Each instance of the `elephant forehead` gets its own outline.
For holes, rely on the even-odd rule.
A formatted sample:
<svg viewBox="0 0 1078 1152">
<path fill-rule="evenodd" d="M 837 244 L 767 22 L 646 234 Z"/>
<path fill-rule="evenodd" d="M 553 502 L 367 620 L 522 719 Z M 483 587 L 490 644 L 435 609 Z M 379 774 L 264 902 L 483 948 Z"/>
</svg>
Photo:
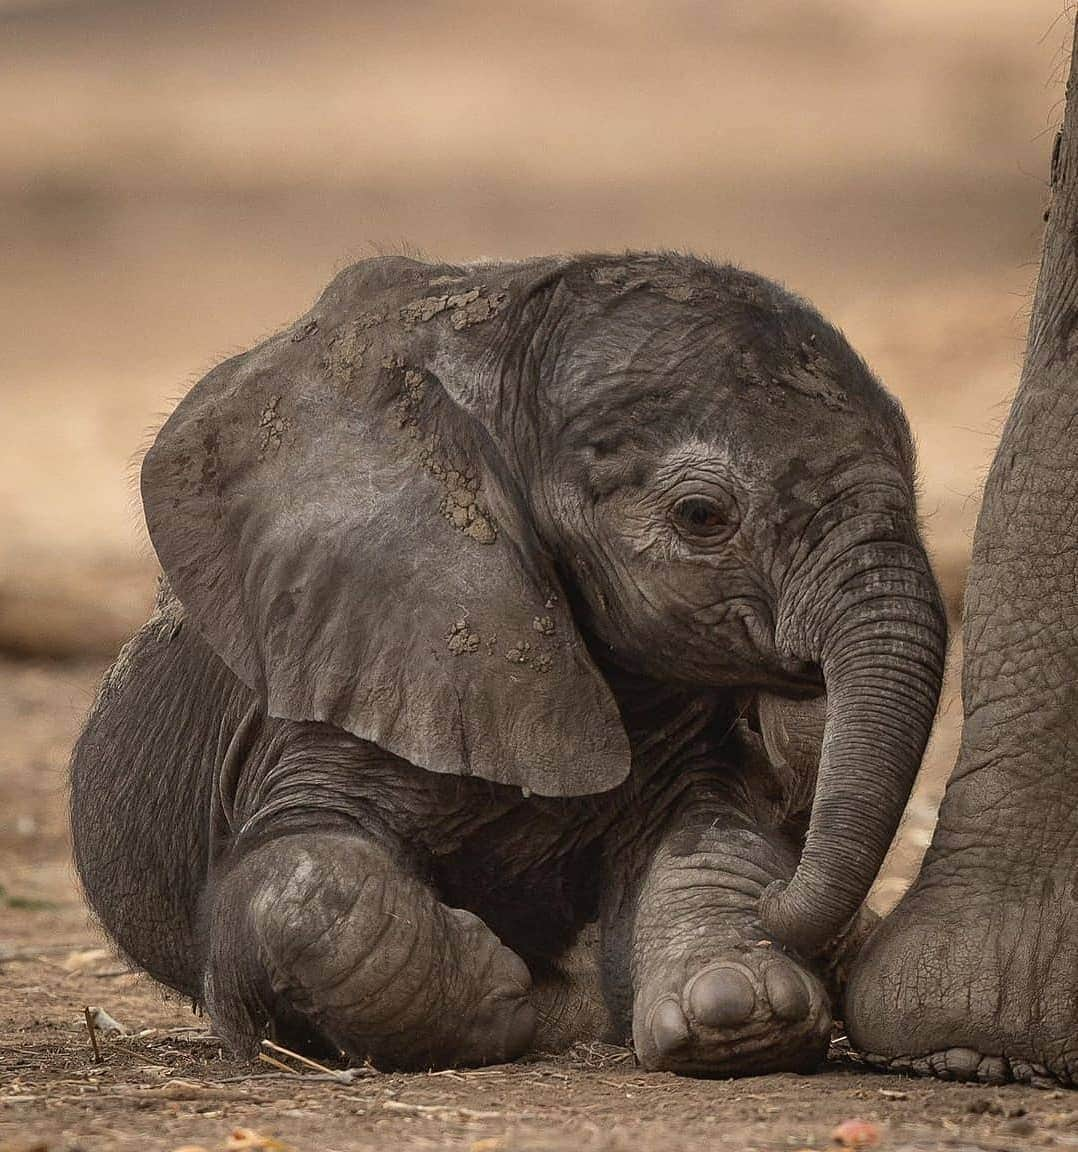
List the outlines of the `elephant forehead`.
<svg viewBox="0 0 1078 1152">
<path fill-rule="evenodd" d="M 844 339 L 807 308 L 784 312 L 717 298 L 695 302 L 691 307 L 666 300 L 629 302 L 587 326 L 562 355 L 557 376 L 549 384 L 553 397 L 564 410 L 583 420 L 618 407 L 639 409 L 690 410 L 703 420 L 734 398 L 764 406 L 791 403 L 835 413 L 849 410 L 879 391 L 879 384 Z"/>
<path fill-rule="evenodd" d="M 744 351 L 713 342 L 709 348 L 697 348 L 673 363 L 647 354 L 626 365 L 608 365 L 581 374 L 575 387 L 563 389 L 556 408 L 561 447 L 594 450 L 602 458 L 634 445 L 649 455 L 692 463 L 715 459 L 762 480 L 770 470 L 759 471 L 769 458 L 778 464 L 792 454 L 815 458 L 826 468 L 826 457 L 852 450 L 869 452 L 896 439 L 892 425 L 903 418 L 893 403 L 885 409 L 864 399 L 865 382 L 848 380 L 834 364 L 821 364 L 809 369 L 793 363 L 763 371 L 754 363 L 747 365 Z"/>
</svg>

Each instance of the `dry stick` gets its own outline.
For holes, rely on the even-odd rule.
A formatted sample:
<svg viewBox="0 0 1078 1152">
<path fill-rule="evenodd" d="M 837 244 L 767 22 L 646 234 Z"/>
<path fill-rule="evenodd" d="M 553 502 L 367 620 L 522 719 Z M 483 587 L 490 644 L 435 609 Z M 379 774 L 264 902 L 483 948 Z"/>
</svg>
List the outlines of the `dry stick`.
<svg viewBox="0 0 1078 1152">
<path fill-rule="evenodd" d="M 355 1069 L 350 1069 L 346 1071 L 338 1071 L 277 1044 L 267 1039 L 261 1040 L 261 1046 L 291 1058 L 302 1064 L 307 1066 L 340 1083 L 351 1083 L 359 1070 Z"/>
<path fill-rule="evenodd" d="M 334 1071 L 326 1066 L 320 1063 L 279 1045 L 267 1039 L 263 1039 L 260 1046 L 290 1057 L 298 1062 L 325 1074 L 334 1075 Z"/>
<path fill-rule="evenodd" d="M 293 1077 L 301 1076 L 300 1072 L 265 1052 L 260 1052 L 258 1056 L 259 1061 L 271 1065 Z"/>
<path fill-rule="evenodd" d="M 92 1012 L 90 1006 L 85 1006 L 84 1011 L 85 1019 L 95 1063 L 101 1065 L 104 1061 L 98 1043 L 96 1033 L 96 1028 Z"/>
</svg>

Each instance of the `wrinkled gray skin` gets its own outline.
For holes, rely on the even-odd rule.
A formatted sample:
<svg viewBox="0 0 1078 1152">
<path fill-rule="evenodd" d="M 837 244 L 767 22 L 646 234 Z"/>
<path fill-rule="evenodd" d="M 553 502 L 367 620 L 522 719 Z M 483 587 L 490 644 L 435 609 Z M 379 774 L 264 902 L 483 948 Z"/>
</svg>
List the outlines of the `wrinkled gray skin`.
<svg viewBox="0 0 1078 1152">
<path fill-rule="evenodd" d="M 1074 590 L 1078 548 L 1078 343 L 1078 108 L 1076 54 L 1072 57 L 1065 124 L 1053 154 L 1050 213 L 1022 380 L 988 479 L 975 537 L 965 603 L 963 688 L 964 724 L 961 748 L 920 878 L 864 950 L 851 978 L 846 1015 L 851 1037 L 876 1064 L 954 1079 L 1078 1084 L 1078 598 Z"/>
<path fill-rule="evenodd" d="M 828 995 L 819 975 L 876 874 L 910 789 L 936 708 L 945 644 L 945 618 L 915 522 L 912 442 L 900 410 L 836 331 L 803 302 L 756 275 L 679 256 L 640 254 L 452 267 L 386 257 L 345 270 L 297 325 L 211 372 L 178 407 L 146 457 L 141 480 L 147 523 L 166 576 L 156 612 L 111 670 L 74 756 L 72 804 L 76 859 L 91 903 L 122 949 L 156 978 L 206 1005 L 217 1033 L 250 1052 L 261 1036 L 400 1068 L 499 1061 L 588 1034 L 632 1040 L 645 1067 L 708 1074 L 810 1068 L 823 1057 L 830 1027 Z M 582 927 L 600 922 L 601 1012 L 564 958 Z"/>
</svg>

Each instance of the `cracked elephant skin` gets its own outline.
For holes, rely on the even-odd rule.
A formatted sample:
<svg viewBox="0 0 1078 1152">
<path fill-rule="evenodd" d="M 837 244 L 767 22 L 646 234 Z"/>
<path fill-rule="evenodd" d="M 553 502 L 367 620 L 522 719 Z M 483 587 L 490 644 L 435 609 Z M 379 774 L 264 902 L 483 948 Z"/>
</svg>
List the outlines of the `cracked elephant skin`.
<svg viewBox="0 0 1078 1152">
<path fill-rule="evenodd" d="M 1053 153 L 1048 222 L 1021 383 L 987 481 L 975 537 L 964 607 L 963 740 L 921 874 L 894 912 L 871 937 L 851 973 L 845 1013 L 851 1039 L 880 1067 L 980 1082 L 1078 1083 L 1078 847 L 1078 613 L 1074 591 L 1078 539 L 1073 510 L 1078 499 L 1078 367 L 1073 336 L 1078 309 L 1078 101 L 1074 96 L 1075 58 L 1073 53 L 1065 119 Z"/>
<path fill-rule="evenodd" d="M 832 1005 L 820 974 L 878 870 L 918 767 L 936 707 L 946 639 L 944 611 L 917 530 L 912 442 L 902 412 L 838 332 L 805 302 L 757 275 L 687 257 L 643 253 L 454 266 L 383 257 L 342 271 L 306 316 L 262 345 L 217 367 L 178 405 L 144 460 L 141 487 L 148 528 L 164 574 L 155 612 L 108 673 L 72 761 L 72 818 L 76 860 L 88 899 L 119 947 L 154 977 L 205 1005 L 220 1036 L 245 1053 L 272 1035 L 295 1047 L 398 1068 L 481 1064 L 600 1036 L 633 1043 L 645 1067 L 714 1076 L 816 1066 L 826 1050 Z"/>
</svg>

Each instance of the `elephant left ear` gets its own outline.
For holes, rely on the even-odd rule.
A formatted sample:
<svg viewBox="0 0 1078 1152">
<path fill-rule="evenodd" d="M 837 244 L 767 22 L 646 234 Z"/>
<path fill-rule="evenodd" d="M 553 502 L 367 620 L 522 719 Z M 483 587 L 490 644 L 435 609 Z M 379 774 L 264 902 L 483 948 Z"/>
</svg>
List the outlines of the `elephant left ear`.
<svg viewBox="0 0 1078 1152">
<path fill-rule="evenodd" d="M 491 416 L 509 400 L 491 401 L 491 346 L 480 327 L 507 310 L 516 289 L 513 281 L 395 258 L 365 262 L 341 274 L 297 326 L 211 372 L 178 406 L 143 462 L 142 495 L 151 538 L 167 577 L 194 624 L 236 675 L 260 693 L 271 716 L 328 722 L 432 771 L 475 776 L 556 797 L 599 792 L 619 784 L 629 772 L 630 751 L 616 704 L 576 628 L 550 558 L 540 543 Z M 511 383 L 495 372 L 498 397 Z"/>
</svg>

